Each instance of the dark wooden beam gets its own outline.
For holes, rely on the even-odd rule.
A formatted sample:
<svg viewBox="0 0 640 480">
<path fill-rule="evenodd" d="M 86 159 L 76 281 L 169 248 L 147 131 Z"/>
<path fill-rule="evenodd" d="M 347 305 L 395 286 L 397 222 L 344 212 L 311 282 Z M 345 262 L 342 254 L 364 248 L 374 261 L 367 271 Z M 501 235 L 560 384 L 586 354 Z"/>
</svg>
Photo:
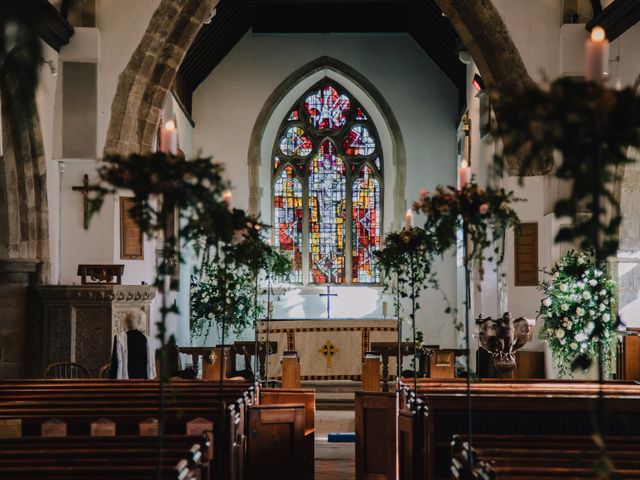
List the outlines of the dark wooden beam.
<svg viewBox="0 0 640 480">
<path fill-rule="evenodd" d="M 600 26 L 606 31 L 607 39 L 613 41 L 633 26 L 640 21 L 640 0 L 616 0 L 594 17 L 591 21 L 586 24 L 586 28 L 589 32 L 596 26 Z"/>
<path fill-rule="evenodd" d="M 39 36 L 49 45 L 58 52 L 63 45 L 68 44 L 70 38 L 74 32 L 74 28 L 53 5 L 46 0 L 18 0 L 23 3 L 21 5 L 32 19 L 35 19 Z"/>
</svg>

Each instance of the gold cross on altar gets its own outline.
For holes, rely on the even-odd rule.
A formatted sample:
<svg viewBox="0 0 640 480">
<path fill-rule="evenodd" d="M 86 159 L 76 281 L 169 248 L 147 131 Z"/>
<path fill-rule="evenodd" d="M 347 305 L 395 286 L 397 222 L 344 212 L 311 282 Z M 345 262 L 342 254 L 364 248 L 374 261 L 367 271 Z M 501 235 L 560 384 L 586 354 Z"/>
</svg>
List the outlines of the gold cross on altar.
<svg viewBox="0 0 640 480">
<path fill-rule="evenodd" d="M 73 186 L 72 189 L 74 191 L 79 191 L 83 196 L 84 227 L 86 231 L 89 227 L 89 219 L 90 215 L 89 210 L 89 198 L 88 196 L 90 192 L 98 191 L 101 188 L 97 186 L 89 186 L 89 178 L 86 173 L 83 178 L 83 186 Z"/>
<path fill-rule="evenodd" d="M 328 339 L 324 344 L 319 350 L 322 355 L 326 357 L 327 364 L 327 368 L 331 368 L 332 364 L 332 359 L 340 350 Z"/>
</svg>

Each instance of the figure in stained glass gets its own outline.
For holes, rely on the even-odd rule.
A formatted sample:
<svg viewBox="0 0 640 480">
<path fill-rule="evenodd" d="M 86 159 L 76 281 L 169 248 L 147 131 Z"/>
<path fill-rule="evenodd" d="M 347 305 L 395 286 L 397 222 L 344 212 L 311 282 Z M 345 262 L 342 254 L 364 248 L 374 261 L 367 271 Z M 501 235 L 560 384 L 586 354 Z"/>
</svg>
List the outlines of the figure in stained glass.
<svg viewBox="0 0 640 480">
<path fill-rule="evenodd" d="M 377 136 L 375 127 L 362 107 L 341 87 L 326 79 L 310 90 L 297 101 L 282 122 L 273 152 L 273 207 L 274 245 L 291 255 L 294 264 L 293 282 L 317 284 L 331 283 L 348 284 L 379 283 L 380 277 L 373 253 L 380 248 L 382 233 L 382 154 L 376 141 Z"/>
</svg>

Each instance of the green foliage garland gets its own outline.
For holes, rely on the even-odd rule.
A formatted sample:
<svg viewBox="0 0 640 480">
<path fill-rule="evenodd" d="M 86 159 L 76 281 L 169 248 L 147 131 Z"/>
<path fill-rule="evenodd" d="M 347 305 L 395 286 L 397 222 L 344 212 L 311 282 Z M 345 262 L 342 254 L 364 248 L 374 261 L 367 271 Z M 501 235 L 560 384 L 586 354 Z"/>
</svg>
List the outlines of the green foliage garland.
<svg viewBox="0 0 640 480">
<path fill-rule="evenodd" d="M 504 157 L 520 158 L 520 175 L 530 170 L 538 159 L 548 157 L 555 151 L 561 153 L 561 161 L 555 174 L 560 179 L 573 181 L 569 198 L 560 200 L 555 204 L 555 214 L 559 217 L 569 216 L 573 221 L 570 225 L 559 230 L 556 242 L 579 240 L 582 250 L 598 249 L 601 258 L 616 254 L 618 247 L 618 229 L 622 219 L 618 200 L 615 193 L 615 184 L 621 180 L 622 167 L 631 160 L 628 156 L 629 147 L 640 148 L 640 97 L 630 88 L 617 91 L 592 82 L 580 81 L 564 77 L 552 82 L 547 91 L 533 84 L 521 90 L 501 92 L 495 96 L 493 103 L 499 120 L 495 133 L 504 143 Z M 586 205 L 593 210 L 594 191 L 603 203 L 598 215 L 580 216 Z M 503 157 L 497 156 L 498 164 L 503 164 Z M 604 214 L 606 210 L 611 212 L 611 218 Z"/>
<path fill-rule="evenodd" d="M 450 186 L 438 186 L 433 194 L 423 190 L 419 200 L 413 204 L 413 209 L 426 215 L 425 229 L 429 234 L 435 249 L 434 253 L 442 254 L 456 244 L 458 229 L 465 228 L 470 249 L 467 260 L 467 267 L 477 266 L 482 279 L 484 273 L 483 264 L 484 260 L 493 261 L 494 257 L 485 258 L 485 249 L 493 245 L 497 264 L 503 261 L 505 235 L 508 228 L 519 226 L 519 219 L 512 207 L 513 203 L 520 200 L 515 198 L 513 192 L 507 192 L 503 189 L 490 187 L 483 189 L 474 182 L 470 182 L 460 189 Z"/>
<path fill-rule="evenodd" d="M 544 272 L 551 277 L 542 283 L 540 288 L 544 295 L 538 314 L 545 320 L 539 336 L 548 343 L 556 366 L 562 376 L 571 376 L 573 370 L 579 368 L 586 369 L 598 355 L 598 342 L 602 338 L 602 363 L 608 372 L 615 340 L 615 331 L 618 325 L 615 306 L 616 283 L 596 263 L 593 252 L 579 253 L 570 250 L 550 271 Z"/>
</svg>

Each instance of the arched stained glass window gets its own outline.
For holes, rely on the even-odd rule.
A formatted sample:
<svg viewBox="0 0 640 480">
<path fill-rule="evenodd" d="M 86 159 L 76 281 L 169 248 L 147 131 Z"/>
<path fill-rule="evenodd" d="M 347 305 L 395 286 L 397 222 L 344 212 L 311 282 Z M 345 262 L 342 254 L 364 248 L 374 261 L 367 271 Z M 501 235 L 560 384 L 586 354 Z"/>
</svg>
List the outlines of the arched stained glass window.
<svg viewBox="0 0 640 480">
<path fill-rule="evenodd" d="M 379 249 L 382 236 L 383 162 L 376 129 L 363 107 L 343 88 L 326 78 L 304 94 L 286 114 L 274 143 L 272 163 L 274 243 L 281 251 L 290 255 L 294 264 L 293 282 L 318 284 L 327 283 L 349 284 L 378 283 L 380 277 L 373 253 Z"/>
</svg>

